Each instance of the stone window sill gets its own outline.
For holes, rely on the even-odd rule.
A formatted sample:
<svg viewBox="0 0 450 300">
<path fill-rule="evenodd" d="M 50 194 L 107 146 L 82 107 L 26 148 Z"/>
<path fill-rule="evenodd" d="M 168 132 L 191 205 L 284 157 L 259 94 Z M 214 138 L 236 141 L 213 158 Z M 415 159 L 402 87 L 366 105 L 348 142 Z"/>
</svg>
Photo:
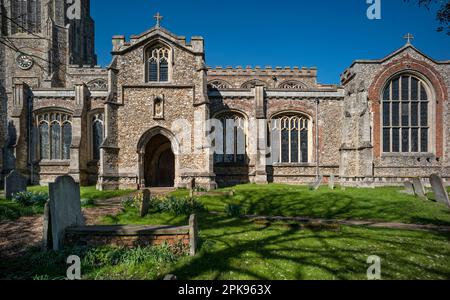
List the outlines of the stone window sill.
<svg viewBox="0 0 450 300">
<path fill-rule="evenodd" d="M 273 167 L 317 167 L 317 166 L 311 163 L 275 163 L 274 162 Z"/>
<path fill-rule="evenodd" d="M 70 160 L 41 160 L 43 161 L 38 161 L 37 164 L 41 166 L 69 166 L 70 164 Z"/>
<path fill-rule="evenodd" d="M 436 154 L 432 153 L 405 153 L 399 152 L 401 153 L 383 153 L 381 156 L 381 158 L 400 158 L 404 157 L 413 158 L 434 158 Z"/>
</svg>

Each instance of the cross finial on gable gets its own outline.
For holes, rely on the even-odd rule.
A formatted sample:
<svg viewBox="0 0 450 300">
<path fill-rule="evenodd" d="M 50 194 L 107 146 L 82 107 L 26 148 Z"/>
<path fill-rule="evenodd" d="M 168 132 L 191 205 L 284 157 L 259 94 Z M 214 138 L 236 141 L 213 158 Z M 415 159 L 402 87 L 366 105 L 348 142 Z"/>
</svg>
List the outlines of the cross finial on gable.
<svg viewBox="0 0 450 300">
<path fill-rule="evenodd" d="M 407 44 L 409 45 L 411 44 L 411 40 L 415 39 L 414 38 L 414 37 L 411 33 L 407 33 L 404 37 L 405 40 L 407 40 Z"/>
<path fill-rule="evenodd" d="M 162 17 L 158 11 L 157 13 L 154 17 L 154 18 L 156 21 L 156 27 L 160 27 L 160 23 L 163 18 L 163 15 Z"/>
</svg>

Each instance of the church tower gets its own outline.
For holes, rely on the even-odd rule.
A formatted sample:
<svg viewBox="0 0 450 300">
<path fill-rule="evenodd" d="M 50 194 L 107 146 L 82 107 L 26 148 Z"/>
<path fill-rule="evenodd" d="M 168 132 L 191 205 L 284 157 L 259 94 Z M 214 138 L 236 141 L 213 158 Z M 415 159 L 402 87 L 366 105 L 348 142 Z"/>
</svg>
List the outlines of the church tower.
<svg viewBox="0 0 450 300">
<path fill-rule="evenodd" d="M 97 61 L 94 46 L 94 22 L 90 15 L 90 0 L 0 0 L 0 120 L 0 146 L 3 151 L 0 160 L 0 169 L 4 173 L 11 169 L 14 162 L 7 162 L 6 147 L 14 141 L 8 141 L 8 121 L 13 111 L 10 106 L 17 101 L 13 99 L 16 94 L 16 85 L 24 85 L 25 89 L 56 88 L 64 88 L 71 84 L 69 70 L 71 65 L 95 65 Z"/>
</svg>

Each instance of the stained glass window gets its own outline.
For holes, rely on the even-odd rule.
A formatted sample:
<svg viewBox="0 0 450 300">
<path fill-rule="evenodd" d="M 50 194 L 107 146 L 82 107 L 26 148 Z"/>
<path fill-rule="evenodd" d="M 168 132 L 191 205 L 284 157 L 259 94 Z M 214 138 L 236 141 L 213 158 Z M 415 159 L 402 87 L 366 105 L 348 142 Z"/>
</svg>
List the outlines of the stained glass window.
<svg viewBox="0 0 450 300">
<path fill-rule="evenodd" d="M 408 153 L 429 152 L 429 145 L 429 99 L 425 83 L 416 77 L 411 75 L 400 75 L 389 82 L 383 91 L 382 108 L 383 129 L 382 130 L 383 152 L 388 153 L 392 152 L 394 153 L 399 152 Z"/>
</svg>

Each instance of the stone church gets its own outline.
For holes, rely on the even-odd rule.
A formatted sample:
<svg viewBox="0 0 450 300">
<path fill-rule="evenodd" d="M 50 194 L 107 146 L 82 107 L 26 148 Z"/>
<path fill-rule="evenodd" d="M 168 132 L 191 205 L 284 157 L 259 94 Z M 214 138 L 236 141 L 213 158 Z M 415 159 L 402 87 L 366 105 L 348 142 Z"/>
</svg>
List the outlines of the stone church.
<svg viewBox="0 0 450 300">
<path fill-rule="evenodd" d="M 317 69 L 301 67 L 208 67 L 204 38 L 197 36 L 187 39 L 170 32 L 161 26 L 161 16 L 156 16 L 156 25 L 145 32 L 128 38 L 120 35 L 112 37 L 112 61 L 106 68 L 98 66 L 94 48 L 94 22 L 90 15 L 90 0 L 83 0 L 79 18 L 67 18 L 68 1 L 52 0 L 0 0 L 0 112 L 1 178 L 15 168 L 28 177 L 30 184 L 47 184 L 60 175 L 69 174 L 83 185 L 96 185 L 100 189 L 159 187 L 186 187 L 192 184 L 206 189 L 243 183 L 311 183 L 320 175 L 326 180 L 332 176 L 343 185 L 352 186 L 396 185 L 412 177 L 427 177 L 435 172 L 441 174 L 446 182 L 450 183 L 450 61 L 436 61 L 411 45 L 412 36 L 408 34 L 405 46 L 380 59 L 356 60 L 342 73 L 340 85 L 320 84 L 317 80 Z"/>
</svg>

